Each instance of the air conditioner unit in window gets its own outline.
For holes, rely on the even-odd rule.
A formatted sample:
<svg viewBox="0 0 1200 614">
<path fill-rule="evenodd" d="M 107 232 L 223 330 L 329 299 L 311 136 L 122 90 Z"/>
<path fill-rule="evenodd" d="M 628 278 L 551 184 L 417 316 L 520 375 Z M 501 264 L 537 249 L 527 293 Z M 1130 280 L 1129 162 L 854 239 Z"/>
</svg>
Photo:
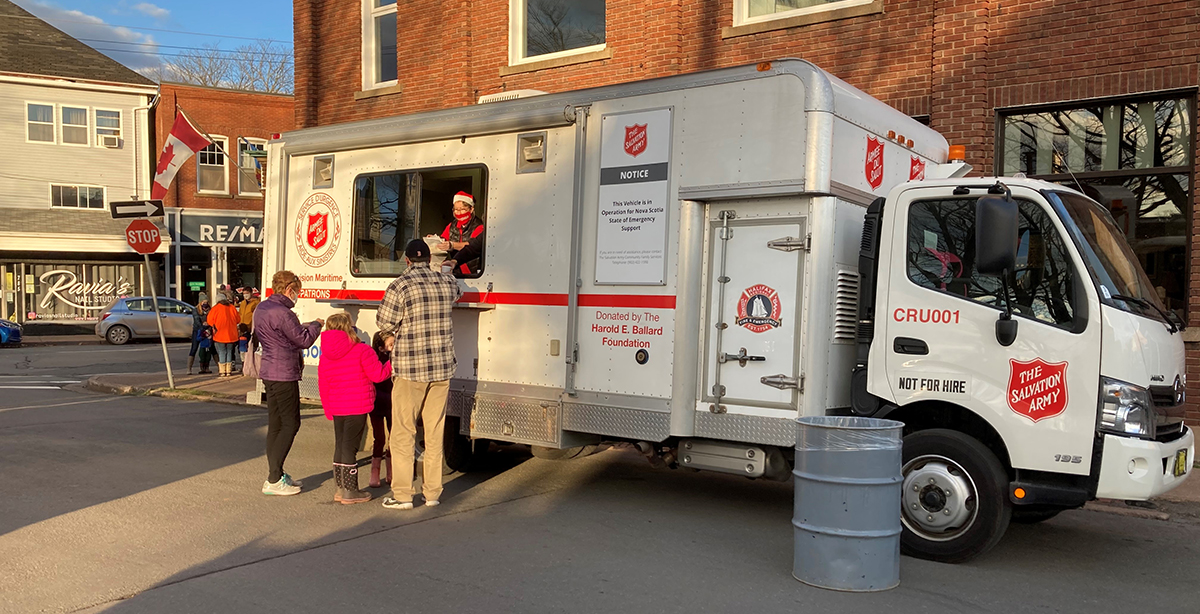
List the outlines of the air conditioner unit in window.
<svg viewBox="0 0 1200 614">
<path fill-rule="evenodd" d="M 120 148 L 120 137 L 116 135 L 100 135 L 100 145 L 107 148 Z"/>
</svg>

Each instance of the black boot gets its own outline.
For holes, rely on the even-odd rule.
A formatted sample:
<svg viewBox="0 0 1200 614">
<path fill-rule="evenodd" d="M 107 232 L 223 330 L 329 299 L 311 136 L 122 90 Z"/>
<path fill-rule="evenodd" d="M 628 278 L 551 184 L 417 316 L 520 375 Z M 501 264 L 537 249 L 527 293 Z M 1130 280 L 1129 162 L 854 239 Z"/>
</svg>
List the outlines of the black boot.
<svg viewBox="0 0 1200 614">
<path fill-rule="evenodd" d="M 334 502 L 341 502 L 344 494 L 344 475 L 343 465 L 334 462 L 333 467 L 333 477 L 335 485 L 335 489 Z"/>
<path fill-rule="evenodd" d="M 358 482 L 357 467 L 354 465 L 341 465 L 342 473 L 342 479 L 340 492 L 341 496 L 339 500 L 342 504 L 352 504 L 370 501 L 373 496 L 369 493 L 358 489 Z"/>
</svg>

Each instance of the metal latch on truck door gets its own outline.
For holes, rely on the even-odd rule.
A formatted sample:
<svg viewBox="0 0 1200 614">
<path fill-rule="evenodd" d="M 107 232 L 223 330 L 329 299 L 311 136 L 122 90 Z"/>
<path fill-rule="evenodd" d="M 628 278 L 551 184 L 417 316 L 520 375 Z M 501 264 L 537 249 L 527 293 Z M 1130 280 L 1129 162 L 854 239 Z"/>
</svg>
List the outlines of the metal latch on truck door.
<svg viewBox="0 0 1200 614">
<path fill-rule="evenodd" d="M 811 235 L 804 238 L 797 238 L 789 236 L 783 238 L 767 241 L 767 247 L 773 249 L 786 252 L 790 252 L 798 250 L 808 251 L 810 247 Z"/>
<path fill-rule="evenodd" d="M 718 355 L 718 362 L 723 363 L 731 361 L 737 361 L 741 367 L 745 367 L 748 361 L 766 361 L 766 356 L 760 356 L 748 355 L 747 349 L 742 347 L 737 354 L 722 353 Z"/>
<path fill-rule="evenodd" d="M 765 385 L 779 389 L 784 389 L 791 388 L 803 391 L 803 374 L 799 377 L 792 377 L 781 374 L 767 376 L 761 377 L 759 382 Z"/>
</svg>

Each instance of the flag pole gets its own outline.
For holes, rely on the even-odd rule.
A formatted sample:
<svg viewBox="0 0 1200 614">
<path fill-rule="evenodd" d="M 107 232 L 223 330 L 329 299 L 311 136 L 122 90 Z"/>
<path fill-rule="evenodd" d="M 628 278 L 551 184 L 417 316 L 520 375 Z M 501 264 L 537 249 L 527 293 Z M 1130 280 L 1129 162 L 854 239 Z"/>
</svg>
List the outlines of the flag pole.
<svg viewBox="0 0 1200 614">
<path fill-rule="evenodd" d="M 232 156 L 207 132 L 200 128 L 198 124 L 192 120 L 188 114 L 183 110 L 181 106 L 176 103 L 176 110 L 185 117 L 185 119 L 222 152 L 226 157 L 232 161 L 234 166 L 239 170 L 239 172 L 243 170 L 236 158 Z"/>
</svg>

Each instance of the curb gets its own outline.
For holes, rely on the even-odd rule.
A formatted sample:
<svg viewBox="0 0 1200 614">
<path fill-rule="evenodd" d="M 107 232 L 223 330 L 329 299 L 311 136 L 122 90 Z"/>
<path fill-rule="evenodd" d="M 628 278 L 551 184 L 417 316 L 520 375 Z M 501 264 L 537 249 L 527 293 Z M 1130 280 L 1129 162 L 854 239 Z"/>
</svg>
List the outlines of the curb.
<svg viewBox="0 0 1200 614">
<path fill-rule="evenodd" d="M 1130 517 L 1155 520 L 1166 521 L 1171 520 L 1171 514 L 1150 509 L 1115 504 L 1099 503 L 1094 501 L 1086 504 L 1082 509 L 1092 511 Z"/>
<path fill-rule="evenodd" d="M 106 341 L 98 338 L 94 340 L 75 340 L 49 341 L 39 340 L 35 338 L 25 338 L 19 347 L 37 347 L 60 346 L 74 346 L 97 345 L 103 345 Z"/>
<path fill-rule="evenodd" d="M 245 397 L 214 393 L 196 389 L 184 388 L 177 388 L 173 390 L 161 387 L 157 388 L 113 384 L 102 381 L 98 375 L 90 378 L 83 384 L 84 388 L 94 392 L 117 395 L 139 395 L 155 396 L 180 400 L 188 400 L 210 402 L 257 407 L 262 407 L 262 405 L 253 405 L 246 402 Z"/>
</svg>

